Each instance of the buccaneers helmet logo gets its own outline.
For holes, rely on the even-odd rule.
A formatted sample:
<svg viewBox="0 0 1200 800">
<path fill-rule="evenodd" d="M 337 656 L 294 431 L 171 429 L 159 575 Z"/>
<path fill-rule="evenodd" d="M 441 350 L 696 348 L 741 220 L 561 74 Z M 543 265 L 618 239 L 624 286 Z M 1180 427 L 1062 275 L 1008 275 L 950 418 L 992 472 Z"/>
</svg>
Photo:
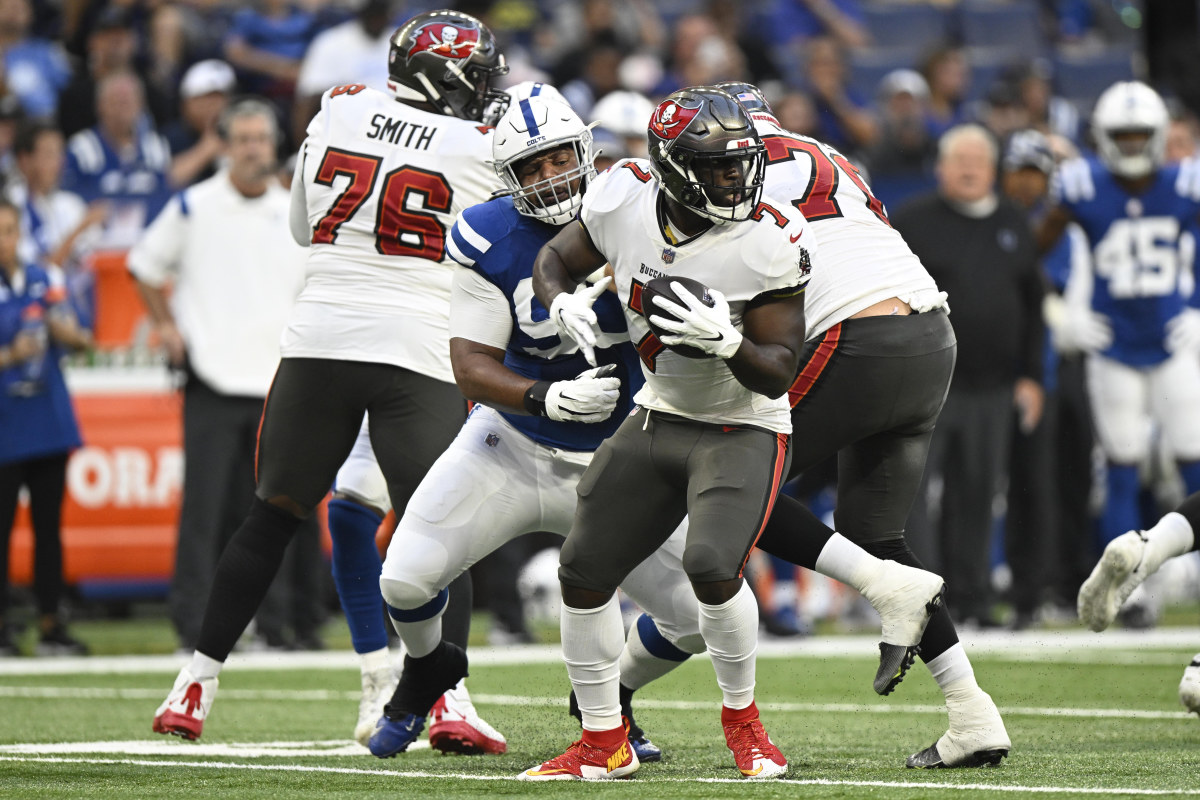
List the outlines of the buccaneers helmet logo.
<svg viewBox="0 0 1200 800">
<path fill-rule="evenodd" d="M 421 52 L 430 52 L 448 59 L 459 60 L 469 58 L 479 44 L 480 34 L 478 28 L 464 28 L 445 23 L 431 23 L 416 30 L 414 34 L 414 42 L 406 54 L 406 62 L 411 61 L 414 56 Z"/>
<path fill-rule="evenodd" d="M 673 100 L 666 100 L 658 106 L 651 118 L 650 127 L 659 137 L 666 139 L 674 139 L 680 135 L 700 110 L 699 106 L 692 108 L 682 106 Z"/>
</svg>

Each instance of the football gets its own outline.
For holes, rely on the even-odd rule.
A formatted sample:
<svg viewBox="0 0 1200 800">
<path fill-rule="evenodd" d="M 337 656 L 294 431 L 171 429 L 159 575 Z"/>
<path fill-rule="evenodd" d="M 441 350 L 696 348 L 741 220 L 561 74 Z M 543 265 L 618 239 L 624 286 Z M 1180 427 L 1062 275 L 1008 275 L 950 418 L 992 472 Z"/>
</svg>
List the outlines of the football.
<svg viewBox="0 0 1200 800">
<path fill-rule="evenodd" d="M 652 332 L 661 339 L 665 335 L 670 335 L 670 332 L 656 326 L 649 318 L 653 315 L 674 319 L 674 315 L 652 303 L 652 297 L 661 296 L 680 305 L 685 304 L 670 286 L 674 282 L 681 284 L 685 290 L 691 293 L 707 306 L 712 308 L 715 304 L 707 286 L 697 280 L 681 276 L 673 277 L 666 276 L 653 279 L 646 284 L 642 293 L 642 312 Z M 695 359 L 710 358 L 711 354 L 690 345 L 667 345 L 663 343 L 665 347 L 682 356 Z"/>
</svg>

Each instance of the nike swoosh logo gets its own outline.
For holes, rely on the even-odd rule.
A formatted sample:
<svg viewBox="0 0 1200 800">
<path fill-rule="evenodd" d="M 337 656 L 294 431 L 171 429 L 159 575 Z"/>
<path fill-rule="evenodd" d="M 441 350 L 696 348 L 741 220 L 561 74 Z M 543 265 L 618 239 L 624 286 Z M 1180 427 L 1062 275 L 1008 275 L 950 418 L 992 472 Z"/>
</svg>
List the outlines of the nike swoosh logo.
<svg viewBox="0 0 1200 800">
<path fill-rule="evenodd" d="M 762 772 L 765 765 L 759 764 L 752 770 L 740 770 L 744 775 L 752 777 L 757 775 Z"/>
<path fill-rule="evenodd" d="M 795 243 L 803 236 L 803 231 L 802 231 L 794 236 L 789 237 L 790 243 Z"/>
<path fill-rule="evenodd" d="M 723 334 L 718 334 L 712 337 L 697 337 L 697 341 L 721 341 L 723 338 Z"/>
</svg>

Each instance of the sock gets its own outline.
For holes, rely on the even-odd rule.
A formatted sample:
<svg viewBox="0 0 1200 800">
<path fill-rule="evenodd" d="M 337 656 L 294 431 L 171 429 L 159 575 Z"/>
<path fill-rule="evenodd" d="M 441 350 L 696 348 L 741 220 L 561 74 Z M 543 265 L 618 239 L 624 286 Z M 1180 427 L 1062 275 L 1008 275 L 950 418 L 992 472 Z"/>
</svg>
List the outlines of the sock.
<svg viewBox="0 0 1200 800">
<path fill-rule="evenodd" d="M 372 673 L 392 666 L 392 658 L 389 650 L 386 646 L 377 650 L 367 652 L 359 653 L 360 669 L 362 674 Z"/>
<path fill-rule="evenodd" d="M 667 674 L 689 658 L 690 654 L 677 647 L 663 636 L 649 615 L 641 614 L 629 632 L 619 662 L 620 686 L 634 691 Z"/>
<path fill-rule="evenodd" d="M 562 604 L 561 631 L 563 656 L 580 709 L 584 732 L 605 732 L 622 726 L 619 698 L 619 660 L 623 646 L 623 626 L 618 602 L 614 594 L 604 605 L 594 609 L 578 609 Z"/>
<path fill-rule="evenodd" d="M 1193 542 L 1192 549 L 1197 549 L 1200 545 L 1200 538 L 1195 535 L 1196 531 L 1200 530 L 1200 492 L 1196 492 L 1184 500 L 1175 511 L 1188 522 L 1193 534 Z"/>
<path fill-rule="evenodd" d="M 866 595 L 866 589 L 879 574 L 882 562 L 840 534 L 835 533 L 828 539 L 815 564 L 815 571 L 846 584 Z"/>
<path fill-rule="evenodd" d="M 1187 553 L 1192 549 L 1195 543 L 1194 531 L 1187 518 L 1176 512 L 1170 512 L 1161 518 L 1159 522 L 1145 532 L 1148 549 L 1152 549 L 1152 560 L 1159 565 L 1167 559 Z"/>
<path fill-rule="evenodd" d="M 721 717 L 723 725 L 737 724 L 741 723 L 750 722 L 761 717 L 755 703 L 752 700 L 749 705 L 740 709 L 733 709 L 727 706 L 723 706 Z"/>
<path fill-rule="evenodd" d="M 700 631 L 705 640 L 723 698 L 724 706 L 731 709 L 744 709 L 754 701 L 756 656 L 758 625 L 758 607 L 752 591 L 747 583 L 743 582 L 741 588 L 733 598 L 719 605 L 699 604 Z"/>
<path fill-rule="evenodd" d="M 355 652 L 361 654 L 387 648 L 387 631 L 379 588 L 382 564 L 375 542 L 375 534 L 382 518 L 361 504 L 337 497 L 328 503 L 328 525 L 332 542 L 332 573 L 339 600 L 345 615 Z"/>
<path fill-rule="evenodd" d="M 960 641 L 947 607 L 943 603 L 930 618 L 920 643 L 920 657 L 927 664 L 940 656 Z M 922 563 L 911 550 L 902 534 L 864 543 L 863 548 L 879 559 L 893 560 L 903 565 L 921 569 L 926 569 Z"/>
<path fill-rule="evenodd" d="M 814 569 L 818 558 L 830 537 L 835 534 L 796 499 L 781 493 L 777 498 L 771 516 L 756 545 L 762 551 L 798 566 Z"/>
<path fill-rule="evenodd" d="M 449 589 L 442 589 L 432 600 L 415 609 L 399 609 L 391 606 L 387 607 L 395 629 L 403 642 L 407 655 L 413 658 L 422 658 L 433 652 L 443 639 L 443 631 L 442 618 L 449 601 Z"/>
<path fill-rule="evenodd" d="M 467 649 L 470 629 L 473 604 L 473 585 L 470 571 L 466 570 L 450 583 L 448 587 L 452 598 L 442 619 L 442 636 L 446 641 L 456 645 L 465 650 Z"/>
<path fill-rule="evenodd" d="M 201 680 L 218 677 L 224 663 L 204 655 L 199 652 L 194 652 L 187 669 L 196 680 Z"/>
<path fill-rule="evenodd" d="M 952 694 L 956 700 L 961 696 L 979 688 L 974 675 L 973 669 L 962 645 L 958 643 L 939 656 L 927 662 L 927 667 L 948 701 L 952 699 Z"/>
<path fill-rule="evenodd" d="M 256 497 L 249 514 L 225 548 L 218 563 L 197 641 L 196 650 L 218 661 L 225 660 L 257 611 L 281 564 L 286 547 L 300 523 L 300 519 Z"/>
<path fill-rule="evenodd" d="M 1103 546 L 1128 531 L 1142 529 L 1138 498 L 1139 494 L 1138 469 L 1136 465 L 1119 465 L 1110 462 L 1107 466 L 1107 500 L 1100 518 L 1100 530 Z"/>
</svg>

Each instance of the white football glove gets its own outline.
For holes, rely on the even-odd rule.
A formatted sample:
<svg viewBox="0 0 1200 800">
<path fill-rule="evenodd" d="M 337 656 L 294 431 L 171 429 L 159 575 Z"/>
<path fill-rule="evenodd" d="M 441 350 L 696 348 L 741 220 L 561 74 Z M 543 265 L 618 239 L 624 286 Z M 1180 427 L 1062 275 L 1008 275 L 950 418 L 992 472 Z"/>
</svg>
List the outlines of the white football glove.
<svg viewBox="0 0 1200 800">
<path fill-rule="evenodd" d="M 1051 330 L 1053 345 L 1059 353 L 1070 353 L 1106 350 L 1111 345 L 1113 337 L 1110 321 L 1107 317 L 1088 308 L 1080 308 L 1068 304 L 1056 295 L 1048 295 L 1043 305 L 1044 319 Z"/>
<path fill-rule="evenodd" d="M 609 375 L 617 369 L 614 363 L 605 366 L 588 370 L 573 379 L 552 382 L 547 389 L 545 399 L 545 413 L 548 418 L 557 421 L 570 421 L 590 423 L 600 422 L 609 418 L 615 409 L 619 398 L 620 379 Z"/>
<path fill-rule="evenodd" d="M 1193 352 L 1200 351 L 1200 309 L 1186 308 L 1166 323 L 1166 338 L 1164 344 L 1167 351 L 1173 354 L 1189 351 Z"/>
<path fill-rule="evenodd" d="M 596 315 L 592 307 L 595 301 L 605 290 L 612 281 L 612 277 L 607 277 L 589 287 L 578 289 L 575 293 L 562 292 L 555 297 L 549 310 L 560 336 L 575 342 L 589 364 L 595 367 L 596 363 L 594 352 L 598 324 Z"/>
<path fill-rule="evenodd" d="M 657 295 L 653 297 L 653 302 L 661 309 L 678 317 L 679 321 L 659 315 L 653 315 L 648 319 L 657 327 L 673 333 L 659 336 L 666 346 L 689 345 L 715 356 L 726 359 L 734 355 L 742 343 L 743 335 L 731 322 L 729 305 L 723 294 L 713 288 L 708 290 L 715 304 L 711 308 L 677 282 L 671 282 L 671 288 L 684 305 L 672 302 L 667 298 Z"/>
</svg>

